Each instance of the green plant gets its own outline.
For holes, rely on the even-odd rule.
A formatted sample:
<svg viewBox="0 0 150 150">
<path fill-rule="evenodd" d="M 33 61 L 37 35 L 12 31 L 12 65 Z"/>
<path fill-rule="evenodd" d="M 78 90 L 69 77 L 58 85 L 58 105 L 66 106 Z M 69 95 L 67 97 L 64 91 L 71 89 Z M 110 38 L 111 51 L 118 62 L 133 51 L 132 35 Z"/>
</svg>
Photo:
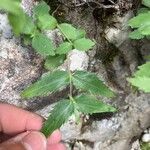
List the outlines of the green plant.
<svg viewBox="0 0 150 150">
<path fill-rule="evenodd" d="M 142 4 L 148 7 L 140 9 L 137 16 L 133 18 L 129 21 L 129 25 L 133 28 L 135 28 L 135 32 L 134 30 L 130 35 L 130 38 L 135 39 L 140 39 L 150 35 L 150 9 L 149 11 L 150 5 L 150 0 L 143 0 Z M 137 68 L 140 69 L 135 73 L 133 78 L 129 78 L 128 80 L 133 86 L 137 87 L 141 90 L 142 90 L 147 93 L 150 92 L 150 62 L 147 62 L 147 63 Z"/>
<path fill-rule="evenodd" d="M 143 5 L 148 6 L 143 8 L 142 8 L 138 11 L 138 15 L 132 18 L 129 22 L 129 26 L 134 29 L 135 29 L 134 31 L 130 33 L 129 37 L 132 39 L 141 39 L 145 37 L 145 36 L 149 36 L 150 34 L 150 8 L 149 10 L 150 6 L 150 0 L 144 0 L 142 1 Z"/>
<path fill-rule="evenodd" d="M 140 144 L 141 146 L 141 150 L 149 150 L 150 148 L 150 143 L 144 143 L 144 142 Z"/>
<path fill-rule="evenodd" d="M 86 33 L 83 29 L 78 29 L 67 23 L 63 23 L 59 24 L 57 20 L 53 16 L 49 14 L 50 9 L 48 5 L 42 0 L 39 4 L 34 7 L 33 12 L 33 17 L 29 17 L 28 15 L 24 14 L 24 26 L 18 30 L 16 29 L 15 22 L 10 16 L 9 18 L 10 22 L 16 34 L 22 34 L 24 38 L 25 43 L 31 44 L 35 51 L 45 58 L 45 68 L 49 70 L 53 70 L 52 72 L 48 72 L 43 75 L 40 80 L 30 86 L 22 92 L 21 96 L 25 99 L 29 99 L 38 96 L 45 96 L 57 91 L 61 90 L 68 86 L 70 88 L 67 99 L 61 101 L 57 103 L 50 115 L 48 119 L 45 123 L 41 131 L 47 136 L 52 133 L 55 129 L 60 128 L 61 125 L 74 113 L 80 112 L 86 114 L 98 113 L 105 112 L 114 112 L 117 110 L 112 107 L 97 100 L 96 96 L 100 95 L 107 97 L 113 97 L 114 93 L 93 73 L 85 71 L 76 71 L 72 72 L 69 70 L 65 71 L 55 70 L 54 69 L 64 62 L 65 57 L 66 59 L 66 54 L 74 48 L 80 51 L 86 51 L 92 48 L 96 44 L 86 37 Z M 43 33 L 44 30 L 52 30 L 57 28 L 64 38 L 64 40 L 57 48 L 50 39 L 45 35 Z M 12 11 L 9 11 L 0 5 L 0 7 L 8 11 L 8 13 L 12 15 L 17 14 Z M 14 0 L 17 2 L 17 8 L 22 12 L 21 8 L 18 4 L 18 0 Z M 74 96 L 73 92 L 75 88 L 79 94 Z M 15 16 L 15 20 L 17 20 L 17 16 Z M 6 0 L 9 2 L 12 0 Z"/>
</svg>

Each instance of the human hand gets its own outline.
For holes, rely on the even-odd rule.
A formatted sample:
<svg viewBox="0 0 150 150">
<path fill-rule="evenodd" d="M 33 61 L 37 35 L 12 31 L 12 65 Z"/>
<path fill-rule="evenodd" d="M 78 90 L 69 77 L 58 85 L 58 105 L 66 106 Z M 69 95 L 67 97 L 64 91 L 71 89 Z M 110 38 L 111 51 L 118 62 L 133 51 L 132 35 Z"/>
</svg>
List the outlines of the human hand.
<svg viewBox="0 0 150 150">
<path fill-rule="evenodd" d="M 65 146 L 64 145 L 60 143 L 61 139 L 61 135 L 59 131 L 55 131 L 47 140 L 45 137 L 39 130 L 41 129 L 43 120 L 41 117 L 35 114 L 21 109 L 11 105 L 5 104 L 0 104 L 0 150 L 65 150 Z M 4 139 L 8 139 L 6 140 L 4 142 Z"/>
</svg>

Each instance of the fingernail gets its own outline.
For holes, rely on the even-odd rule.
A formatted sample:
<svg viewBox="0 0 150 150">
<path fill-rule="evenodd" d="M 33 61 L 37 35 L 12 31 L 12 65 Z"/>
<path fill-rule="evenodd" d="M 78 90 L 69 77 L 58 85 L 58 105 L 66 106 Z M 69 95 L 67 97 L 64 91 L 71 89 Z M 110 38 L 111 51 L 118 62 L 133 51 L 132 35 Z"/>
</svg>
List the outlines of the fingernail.
<svg viewBox="0 0 150 150">
<path fill-rule="evenodd" d="M 30 133 L 22 139 L 22 143 L 26 149 L 27 150 L 46 150 L 46 146 L 47 144 L 45 136 L 41 133 L 39 132 L 32 132 Z"/>
</svg>

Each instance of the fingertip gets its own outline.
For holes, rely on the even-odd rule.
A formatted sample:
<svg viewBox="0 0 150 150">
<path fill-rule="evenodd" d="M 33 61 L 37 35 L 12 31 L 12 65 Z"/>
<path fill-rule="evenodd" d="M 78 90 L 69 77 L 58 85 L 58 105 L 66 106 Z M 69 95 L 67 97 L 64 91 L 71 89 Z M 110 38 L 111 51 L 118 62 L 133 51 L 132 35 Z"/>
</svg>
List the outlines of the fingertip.
<svg viewBox="0 0 150 150">
<path fill-rule="evenodd" d="M 44 119 L 38 115 L 37 114 L 29 113 L 27 117 L 26 124 L 26 125 L 25 129 L 28 130 L 40 130 L 42 127 L 43 121 Z"/>
<path fill-rule="evenodd" d="M 55 130 L 50 136 L 50 138 L 49 136 L 47 140 L 48 144 L 49 145 L 55 144 L 60 142 L 62 137 L 61 132 L 59 130 Z"/>
<path fill-rule="evenodd" d="M 67 150 L 65 145 L 61 143 L 58 144 L 50 145 L 47 150 Z"/>
</svg>

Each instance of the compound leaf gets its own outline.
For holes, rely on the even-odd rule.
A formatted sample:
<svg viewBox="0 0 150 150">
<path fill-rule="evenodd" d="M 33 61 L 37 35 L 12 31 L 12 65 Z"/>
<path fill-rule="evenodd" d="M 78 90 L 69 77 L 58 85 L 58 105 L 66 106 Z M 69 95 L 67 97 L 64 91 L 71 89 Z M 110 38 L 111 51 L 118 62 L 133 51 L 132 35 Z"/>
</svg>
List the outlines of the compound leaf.
<svg viewBox="0 0 150 150">
<path fill-rule="evenodd" d="M 46 69 L 50 70 L 54 69 L 59 66 L 63 63 L 66 57 L 66 55 L 56 55 L 54 56 L 49 56 L 47 57 L 44 65 Z"/>
<path fill-rule="evenodd" d="M 60 30 L 64 35 L 66 37 L 71 40 L 75 40 L 76 38 L 76 28 L 74 28 L 71 24 L 63 23 L 58 26 Z"/>
<path fill-rule="evenodd" d="M 56 28 L 57 24 L 57 20 L 52 16 L 48 14 L 44 14 L 46 15 L 40 15 L 38 18 L 38 26 L 39 28 L 44 30 L 45 29 L 50 29 L 51 30 Z"/>
<path fill-rule="evenodd" d="M 51 55 L 51 56 L 55 55 L 55 48 L 51 40 L 43 34 L 39 33 L 35 35 L 32 40 L 32 46 L 37 52 L 43 56 L 46 56 Z"/>
<path fill-rule="evenodd" d="M 21 96 L 24 98 L 32 98 L 38 96 L 46 96 L 51 93 L 56 91 L 62 89 L 69 84 L 69 76 L 67 72 L 63 71 L 54 71 L 56 72 L 48 73 L 44 76 L 38 81 L 30 86 L 22 92 Z"/>
<path fill-rule="evenodd" d="M 52 111 L 49 117 L 48 116 L 48 120 L 44 123 L 44 125 L 42 129 L 42 134 L 43 132 L 46 137 L 47 137 L 55 130 L 61 127 L 61 125 L 63 125 L 74 112 L 74 104 L 69 100 L 63 100 L 59 102 L 58 102 Z"/>
<path fill-rule="evenodd" d="M 99 113 L 106 112 L 115 112 L 116 110 L 115 108 L 109 105 L 105 104 L 102 102 L 98 100 L 93 96 L 87 95 L 81 95 L 75 98 L 75 108 L 80 112 L 87 114 Z"/>
<path fill-rule="evenodd" d="M 72 79 L 73 83 L 76 88 L 79 89 L 87 91 L 93 94 L 100 95 L 107 97 L 113 97 L 114 95 L 114 93 L 110 90 L 109 89 L 95 74 L 89 72 L 83 71 L 77 71 L 73 74 Z"/>
<path fill-rule="evenodd" d="M 74 44 L 73 42 L 74 46 L 77 50 L 86 51 L 92 48 L 95 44 L 94 42 L 89 39 L 84 38 L 80 38 L 82 39 L 79 39 L 75 41 L 74 40 Z"/>
<path fill-rule="evenodd" d="M 63 44 L 62 42 L 56 50 L 56 53 L 59 54 L 65 54 L 69 52 L 71 50 L 72 50 L 73 45 L 69 42 L 64 42 Z"/>
<path fill-rule="evenodd" d="M 38 17 L 46 14 L 49 14 L 50 8 L 46 3 L 47 2 L 42 1 L 40 2 L 33 8 L 33 12 L 34 16 Z"/>
</svg>

